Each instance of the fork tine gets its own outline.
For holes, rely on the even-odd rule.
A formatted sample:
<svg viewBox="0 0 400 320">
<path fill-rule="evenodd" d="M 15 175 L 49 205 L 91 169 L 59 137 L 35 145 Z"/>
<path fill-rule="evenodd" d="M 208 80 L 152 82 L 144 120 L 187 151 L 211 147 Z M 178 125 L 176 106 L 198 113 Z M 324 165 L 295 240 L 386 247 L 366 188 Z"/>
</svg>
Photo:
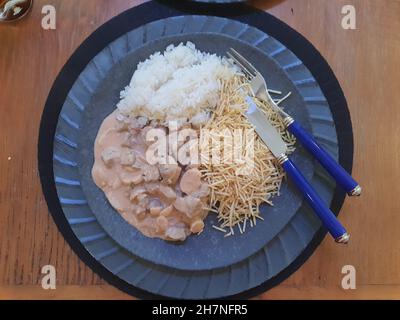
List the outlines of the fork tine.
<svg viewBox="0 0 400 320">
<path fill-rule="evenodd" d="M 231 53 L 233 53 L 236 58 L 236 60 L 239 60 L 241 64 L 245 66 L 247 70 L 251 72 L 255 77 L 258 73 L 259 74 L 258 70 L 246 59 L 238 52 L 235 49 L 231 48 L 230 49 Z"/>
<path fill-rule="evenodd" d="M 255 76 L 249 72 L 250 71 L 246 69 L 245 66 L 240 63 L 233 55 L 228 52 L 227 51 L 227 56 L 232 60 L 234 60 L 231 63 L 236 66 L 240 68 L 240 69 L 245 75 L 251 79 Z"/>
<path fill-rule="evenodd" d="M 238 60 L 229 52 L 227 52 L 228 57 L 232 59 L 236 65 L 238 65 L 240 68 L 245 74 L 247 76 L 251 79 L 252 79 L 256 76 L 250 72 L 242 63 Z"/>
</svg>

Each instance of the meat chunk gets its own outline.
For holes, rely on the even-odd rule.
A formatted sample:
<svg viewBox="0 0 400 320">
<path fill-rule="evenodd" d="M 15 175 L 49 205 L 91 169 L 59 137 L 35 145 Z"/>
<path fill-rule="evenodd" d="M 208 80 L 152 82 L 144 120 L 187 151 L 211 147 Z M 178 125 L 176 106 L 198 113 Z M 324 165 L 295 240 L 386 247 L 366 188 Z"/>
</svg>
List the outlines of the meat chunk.
<svg viewBox="0 0 400 320">
<path fill-rule="evenodd" d="M 143 176 L 141 171 L 136 171 L 138 172 L 123 172 L 120 174 L 120 178 L 123 184 L 126 185 L 136 185 L 140 184 L 143 180 Z"/>
<path fill-rule="evenodd" d="M 176 241 L 182 241 L 186 239 L 186 233 L 184 229 L 179 227 L 171 226 L 166 231 L 165 235 L 170 239 Z"/>
<path fill-rule="evenodd" d="M 201 183 L 201 184 L 200 188 L 196 191 L 190 194 L 191 196 L 199 198 L 203 198 L 208 196 L 210 192 L 209 187 L 207 183 Z"/>
<path fill-rule="evenodd" d="M 169 203 L 175 200 L 176 198 L 176 194 L 174 190 L 171 187 L 163 185 L 160 185 L 158 189 L 159 196 L 164 200 Z"/>
<path fill-rule="evenodd" d="M 146 190 L 143 186 L 135 186 L 130 193 L 130 197 L 129 197 L 132 202 L 136 200 L 140 194 L 145 194 Z"/>
<path fill-rule="evenodd" d="M 161 231 L 165 231 L 168 227 L 169 223 L 167 218 L 164 216 L 159 216 L 156 220 L 157 225 L 159 230 Z"/>
<path fill-rule="evenodd" d="M 148 206 L 149 202 L 149 198 L 147 194 L 146 193 L 142 193 L 137 196 L 137 200 L 139 205 L 146 208 Z"/>
<path fill-rule="evenodd" d="M 203 231 L 204 227 L 204 223 L 201 219 L 197 219 L 199 220 L 196 220 L 192 223 L 190 227 L 190 231 L 193 233 L 201 233 L 199 232 Z"/>
<path fill-rule="evenodd" d="M 157 192 L 159 188 L 159 183 L 151 182 L 150 183 L 146 183 L 145 186 L 146 189 L 148 193 L 153 194 L 155 195 Z"/>
<path fill-rule="evenodd" d="M 181 168 L 179 165 L 175 164 L 166 164 L 164 165 L 160 165 L 159 168 L 160 173 L 164 183 L 171 185 L 175 185 L 177 182 L 179 178 L 181 172 Z"/>
<path fill-rule="evenodd" d="M 151 199 L 148 204 L 149 210 L 151 216 L 155 217 L 159 216 L 162 210 L 163 210 L 163 206 L 160 200 L 156 199 Z"/>
<path fill-rule="evenodd" d="M 145 182 L 158 181 L 160 177 L 160 174 L 157 166 L 145 165 L 142 166 L 142 171 L 143 177 Z"/>
<path fill-rule="evenodd" d="M 119 159 L 120 155 L 120 151 L 116 148 L 112 147 L 107 147 L 109 148 L 104 149 L 101 155 L 101 157 L 104 163 L 107 167 L 111 167 L 114 163 L 115 162 Z"/>
<path fill-rule="evenodd" d="M 192 218 L 202 212 L 202 201 L 198 198 L 189 195 L 184 197 L 179 197 L 175 200 L 174 205 L 175 208 L 179 211 L 185 214 L 187 217 Z"/>
<path fill-rule="evenodd" d="M 186 214 L 190 217 L 196 216 L 196 215 L 200 214 L 203 210 L 203 205 L 202 201 L 198 198 L 197 198 L 190 195 L 185 197 L 184 197 L 188 211 Z"/>
<path fill-rule="evenodd" d="M 132 213 L 138 217 L 138 218 L 143 219 L 145 217 L 146 209 L 142 206 L 133 204 L 131 208 L 132 209 Z"/>
<path fill-rule="evenodd" d="M 153 182 L 145 184 L 145 187 L 148 193 L 160 197 L 160 199 L 164 202 L 169 203 L 173 202 L 176 198 L 177 197 L 176 192 L 170 187 L 162 184 L 160 183 Z"/>
<path fill-rule="evenodd" d="M 135 162 L 136 159 L 135 154 L 133 150 L 123 150 L 121 154 L 121 165 L 126 166 L 132 166 Z"/>
<path fill-rule="evenodd" d="M 162 207 L 150 207 L 149 210 L 151 216 L 155 217 L 159 216 L 161 211 L 162 211 Z"/>
<path fill-rule="evenodd" d="M 173 212 L 174 208 L 172 205 L 169 206 L 163 209 L 160 213 L 161 216 L 165 216 L 166 218 L 168 216 Z"/>
<path fill-rule="evenodd" d="M 194 168 L 186 171 L 183 175 L 180 182 L 180 187 L 183 193 L 190 194 L 200 189 L 201 185 L 201 173 L 198 169 Z"/>
</svg>

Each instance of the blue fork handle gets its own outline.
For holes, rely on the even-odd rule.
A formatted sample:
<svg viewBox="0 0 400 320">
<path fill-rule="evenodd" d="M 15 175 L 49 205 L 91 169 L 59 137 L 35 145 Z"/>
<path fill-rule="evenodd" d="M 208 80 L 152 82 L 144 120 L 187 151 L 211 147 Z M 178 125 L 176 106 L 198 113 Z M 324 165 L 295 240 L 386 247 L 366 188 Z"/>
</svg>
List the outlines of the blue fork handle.
<svg viewBox="0 0 400 320">
<path fill-rule="evenodd" d="M 305 178 L 295 165 L 287 156 L 281 156 L 281 162 L 284 169 L 292 180 L 303 194 L 307 202 L 313 209 L 329 232 L 338 243 L 347 243 L 349 239 L 349 236 L 346 230 L 338 220 L 331 210 L 327 207 L 323 201 L 314 189 L 310 184 Z"/>
<path fill-rule="evenodd" d="M 343 189 L 351 196 L 355 195 L 359 196 L 361 193 L 361 188 L 357 182 L 351 177 L 351 175 L 332 158 L 316 141 L 313 136 L 308 133 L 297 121 L 294 121 L 287 126 L 288 131 L 292 133 L 302 144 L 321 164 L 330 174 Z"/>
</svg>

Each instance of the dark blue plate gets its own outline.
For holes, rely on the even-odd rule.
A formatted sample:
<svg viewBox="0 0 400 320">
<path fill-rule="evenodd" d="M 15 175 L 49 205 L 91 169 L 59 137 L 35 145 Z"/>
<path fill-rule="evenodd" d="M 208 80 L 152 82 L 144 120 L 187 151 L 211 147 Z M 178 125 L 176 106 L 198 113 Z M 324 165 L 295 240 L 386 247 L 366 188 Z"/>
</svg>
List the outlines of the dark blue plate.
<svg viewBox="0 0 400 320">
<path fill-rule="evenodd" d="M 288 101 L 288 110 L 302 123 L 311 130 L 311 126 L 305 104 L 301 95 L 280 66 L 263 52 L 237 39 L 216 33 L 202 33 L 185 34 L 171 37 L 165 36 L 158 40 L 148 42 L 135 50 L 122 51 L 130 41 L 128 36 L 118 39 L 105 53 L 111 61 L 106 63 L 113 66 L 106 73 L 105 78 L 91 94 L 91 101 L 85 108 L 79 131 L 66 124 L 59 127 L 59 133 L 69 137 L 73 134 L 77 135 L 78 165 L 82 189 L 91 209 L 104 229 L 120 244 L 135 255 L 157 264 L 185 270 L 208 270 L 227 266 L 245 259 L 258 251 L 280 232 L 300 208 L 302 200 L 296 191 L 284 183 L 281 192 L 281 196 L 274 199 L 274 206 L 264 205 L 261 210 L 264 221 L 258 221 L 256 226 L 245 233 L 225 238 L 223 233 L 212 228 L 212 224 L 218 225 L 215 214 L 210 214 L 206 220 L 206 227 L 199 236 L 190 236 L 184 243 L 178 244 L 157 239 L 152 239 L 144 236 L 121 217 L 109 204 L 103 192 L 94 183 L 91 176 L 94 156 L 93 147 L 98 130 L 104 118 L 114 110 L 119 98 L 119 93 L 130 81 L 133 69 L 155 51 L 164 51 L 166 47 L 172 43 L 176 45 L 182 42 L 192 41 L 199 50 L 223 55 L 230 46 L 245 54 L 268 78 L 271 88 L 279 88 L 287 92 L 291 91 L 292 95 Z M 314 170 L 312 158 L 300 148 L 294 153 L 294 158 L 305 175 L 311 179 Z M 164 22 L 160 22 L 150 30 L 162 30 Z M 99 66 L 103 63 L 95 60 L 94 65 Z M 118 58 L 112 61 L 111 54 Z M 90 83 L 90 78 L 85 82 Z"/>
<path fill-rule="evenodd" d="M 68 94 L 60 113 L 54 143 L 53 168 L 57 191 L 63 211 L 77 237 L 94 258 L 114 274 L 128 283 L 146 291 L 164 296 L 180 298 L 210 298 L 234 295 L 257 286 L 271 278 L 291 264 L 307 246 L 320 228 L 320 224 L 308 207 L 304 205 L 296 190 L 290 184 L 284 184 L 281 197 L 275 198 L 275 208 L 266 207 L 264 213 L 265 221 L 246 234 L 236 237 L 226 238 L 209 227 L 214 216 L 208 217 L 206 230 L 203 235 L 191 237 L 181 245 L 173 245 L 163 241 L 145 238 L 121 218 L 108 204 L 101 191 L 96 188 L 90 178 L 90 169 L 93 162 L 92 150 L 94 137 L 101 122 L 112 109 L 118 99 L 118 92 L 128 83 L 137 62 L 144 59 L 152 52 L 164 49 L 167 44 L 184 40 L 191 40 L 202 50 L 223 54 L 231 46 L 242 52 L 261 70 L 271 87 L 293 92 L 293 96 L 286 104 L 289 111 L 337 158 L 338 150 L 336 132 L 329 106 L 317 83 L 303 63 L 289 50 L 275 39 L 257 29 L 233 20 L 203 16 L 180 16 L 153 22 L 125 34 L 100 51 L 80 74 Z M 331 202 L 335 185 L 302 149 L 298 147 L 294 159 L 327 203 Z"/>
</svg>

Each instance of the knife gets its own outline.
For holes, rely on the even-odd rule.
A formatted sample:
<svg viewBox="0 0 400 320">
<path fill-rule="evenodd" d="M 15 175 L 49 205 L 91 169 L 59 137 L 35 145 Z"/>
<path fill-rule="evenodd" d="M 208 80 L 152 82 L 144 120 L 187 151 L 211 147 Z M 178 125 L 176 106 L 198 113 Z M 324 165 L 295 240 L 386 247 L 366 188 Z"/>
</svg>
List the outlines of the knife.
<svg viewBox="0 0 400 320">
<path fill-rule="evenodd" d="M 247 96 L 246 101 L 249 106 L 245 114 L 247 118 L 254 127 L 256 132 L 272 153 L 299 189 L 303 194 L 307 202 L 313 209 L 324 225 L 337 243 L 348 243 L 350 236 L 336 217 L 323 201 L 318 194 L 292 161 L 291 161 L 287 155 L 287 146 L 286 144 L 277 130 L 269 121 L 262 112 L 256 105 L 251 97 Z"/>
</svg>

